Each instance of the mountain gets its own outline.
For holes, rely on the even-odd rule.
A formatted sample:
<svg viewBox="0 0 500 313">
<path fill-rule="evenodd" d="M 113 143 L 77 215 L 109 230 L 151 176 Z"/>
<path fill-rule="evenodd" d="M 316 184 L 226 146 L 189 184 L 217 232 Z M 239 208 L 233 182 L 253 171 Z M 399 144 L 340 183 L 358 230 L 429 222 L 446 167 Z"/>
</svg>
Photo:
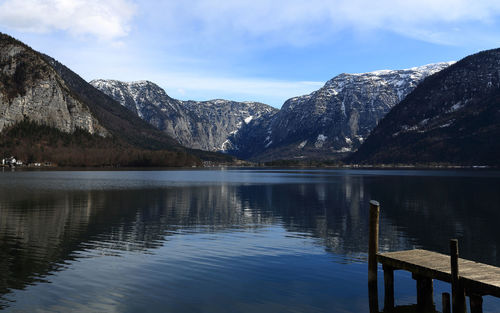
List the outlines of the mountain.
<svg viewBox="0 0 500 313">
<path fill-rule="evenodd" d="M 124 108 L 118 103 L 95 88 L 65 66 L 48 56 L 44 55 L 44 59 L 53 67 L 68 86 L 73 94 L 86 104 L 93 114 L 109 131 L 111 135 L 121 139 L 132 145 L 147 149 L 161 149 L 180 148 L 179 143 L 172 138 L 164 134 Z"/>
<path fill-rule="evenodd" d="M 87 132 L 105 137 L 111 134 L 92 113 L 88 106 L 73 94 L 69 87 L 56 71 L 41 55 L 22 43 L 6 35 L 0 33 L 0 131 L 10 126 L 27 119 L 54 127 L 66 133 L 74 132 L 77 128 L 86 130 Z"/>
<path fill-rule="evenodd" d="M 37 52 L 21 42 L 7 35 L 0 33 L 0 127 L 2 145 L 1 154 L 19 152 L 21 144 L 36 138 L 38 143 L 30 146 L 24 145 L 26 149 L 20 152 L 27 158 L 34 155 L 40 155 L 40 151 L 52 144 L 53 151 L 69 154 L 86 153 L 82 146 L 78 146 L 77 142 L 85 141 L 86 148 L 105 147 L 109 150 L 132 151 L 140 158 L 145 157 L 145 150 L 162 150 L 171 152 L 163 155 L 173 159 L 179 157 L 176 162 L 165 160 L 162 164 L 190 165 L 200 161 L 192 156 L 172 138 L 153 127 L 89 84 L 75 73 L 52 58 Z M 22 134 L 33 138 L 10 138 L 13 134 Z M 39 138 L 40 133 L 47 134 L 46 138 Z M 46 126 L 57 131 L 47 130 Z M 77 139 L 72 141 L 73 133 Z"/>
<path fill-rule="evenodd" d="M 177 140 L 186 147 L 211 151 L 224 151 L 232 148 L 228 138 L 253 119 L 266 115 L 279 111 L 265 104 L 254 102 L 239 102 L 224 100 L 213 100 L 200 102 L 196 101 L 182 101 L 169 97 L 161 87 L 149 81 L 125 82 L 98 79 L 89 83 L 111 97 L 145 121 Z"/>
<path fill-rule="evenodd" d="M 292 98 L 286 101 L 279 112 L 265 119 L 255 119 L 230 138 L 233 147 L 237 147 L 229 152 L 239 157 L 257 160 L 263 160 L 305 158 L 327 159 L 354 151 L 359 147 L 371 131 L 390 109 L 402 100 L 426 77 L 447 67 L 454 62 L 447 62 L 400 70 L 384 70 L 359 74 L 340 74 L 329 81 L 320 89 L 310 94 Z"/>
<path fill-rule="evenodd" d="M 467 57 L 438 73 L 427 78 L 399 104 L 392 109 L 373 131 L 366 141 L 352 157 L 348 158 L 348 162 L 363 163 L 443 163 L 470 165 L 500 165 L 500 48 L 481 52 Z"/>
<path fill-rule="evenodd" d="M 202 118 L 205 122 L 203 130 L 208 131 L 208 139 L 213 150 L 226 152 L 234 148 L 233 143 L 228 139 L 233 135 L 237 133 L 246 125 L 255 119 L 264 118 L 276 114 L 279 110 L 268 105 L 256 102 L 237 102 L 228 100 L 216 99 L 202 102 L 194 101 L 184 101 L 183 103 L 189 111 Z"/>
</svg>

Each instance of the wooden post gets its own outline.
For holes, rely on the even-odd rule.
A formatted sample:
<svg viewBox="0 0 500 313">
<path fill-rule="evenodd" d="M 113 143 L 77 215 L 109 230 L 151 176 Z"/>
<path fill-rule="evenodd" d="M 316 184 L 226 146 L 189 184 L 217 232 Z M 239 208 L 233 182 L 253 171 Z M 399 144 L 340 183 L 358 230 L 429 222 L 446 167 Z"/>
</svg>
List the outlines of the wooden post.
<svg viewBox="0 0 500 313">
<path fill-rule="evenodd" d="M 392 312 L 394 308 L 394 270 L 391 266 L 383 265 L 384 275 L 384 285 L 385 289 L 384 298 L 384 312 Z"/>
<path fill-rule="evenodd" d="M 433 282 L 431 278 L 426 277 L 414 274 L 411 276 L 416 280 L 417 290 L 417 307 L 419 312 L 426 311 L 426 312 L 433 311 L 435 307 L 433 299 Z"/>
<path fill-rule="evenodd" d="M 483 311 L 482 306 L 483 300 L 481 295 L 476 294 L 472 294 L 469 296 L 470 300 L 470 307 L 471 313 L 482 313 Z"/>
<path fill-rule="evenodd" d="M 450 242 L 451 271 L 452 281 L 451 280 L 452 285 L 452 307 L 453 313 L 466 313 L 465 292 L 460 280 L 459 274 L 458 261 L 458 239 L 451 239 Z"/>
<path fill-rule="evenodd" d="M 369 297 L 369 301 L 370 313 L 378 312 L 378 301 L 377 278 L 377 260 L 378 246 L 379 224 L 379 218 L 380 206 L 377 201 L 372 200 L 370 201 L 369 234 L 368 261 L 368 277 Z"/>
<path fill-rule="evenodd" d="M 442 293 L 442 312 L 445 313 L 451 313 L 450 306 L 450 294 L 445 292 L 446 293 Z"/>
</svg>

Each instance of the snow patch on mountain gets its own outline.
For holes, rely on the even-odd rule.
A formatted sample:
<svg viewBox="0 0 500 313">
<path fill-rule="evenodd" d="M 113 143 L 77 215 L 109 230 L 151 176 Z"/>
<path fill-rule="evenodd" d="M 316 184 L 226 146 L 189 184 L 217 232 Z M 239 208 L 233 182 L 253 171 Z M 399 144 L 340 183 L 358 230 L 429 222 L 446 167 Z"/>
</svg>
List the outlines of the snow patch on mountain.
<svg viewBox="0 0 500 313">
<path fill-rule="evenodd" d="M 149 123 L 175 138 L 183 145 L 188 147 L 212 151 L 225 151 L 237 149 L 238 145 L 234 143 L 228 138 L 235 135 L 241 128 L 264 115 L 271 115 L 277 112 L 278 110 L 262 103 L 254 102 L 240 102 L 218 99 L 207 101 L 182 101 L 169 97 L 163 89 L 154 83 L 147 81 L 123 82 L 112 80 L 104 80 L 100 79 L 89 82 L 95 87 L 111 97 Z"/>
<path fill-rule="evenodd" d="M 251 150 L 254 158 L 258 159 L 260 155 L 267 155 L 267 150 L 272 149 L 274 157 L 279 157 L 279 150 L 282 146 L 284 151 L 297 150 L 297 153 L 308 147 L 304 142 L 311 142 L 315 149 L 312 153 L 328 153 L 347 152 L 356 150 L 386 113 L 409 94 L 425 78 L 449 66 L 456 62 L 444 62 L 399 70 L 382 70 L 365 73 L 341 74 L 326 82 L 322 88 L 307 95 L 290 98 L 284 104 L 281 110 L 268 121 L 269 129 L 268 134 L 254 128 L 253 132 L 261 134 L 265 145 L 259 152 L 245 148 L 245 138 L 241 138 L 237 145 L 243 150 Z M 251 123 L 246 127 L 252 127 Z"/>
<path fill-rule="evenodd" d="M 272 152 L 272 158 L 287 158 L 281 151 L 296 155 L 340 153 L 355 151 L 389 110 L 407 96 L 425 78 L 449 66 L 455 62 L 444 62 L 399 70 L 382 70 L 365 73 L 341 74 L 326 82 L 322 88 L 307 95 L 293 97 L 286 101 L 280 110 L 255 102 L 237 102 L 219 99 L 207 101 L 181 101 L 168 97 L 162 89 L 148 81 L 125 83 L 120 88 L 115 81 L 105 81 L 101 80 L 90 82 L 95 86 L 114 98 L 145 120 L 170 134 L 185 146 L 207 150 L 228 152 L 242 158 L 257 159 Z M 449 110 L 460 110 L 463 104 L 455 103 L 450 105 Z M 408 129 L 401 129 L 402 132 L 418 130 L 420 126 L 407 125 Z"/>
<path fill-rule="evenodd" d="M 305 140 L 301 142 L 298 146 L 299 150 L 300 149 L 304 148 L 308 141 L 306 140 Z"/>
</svg>

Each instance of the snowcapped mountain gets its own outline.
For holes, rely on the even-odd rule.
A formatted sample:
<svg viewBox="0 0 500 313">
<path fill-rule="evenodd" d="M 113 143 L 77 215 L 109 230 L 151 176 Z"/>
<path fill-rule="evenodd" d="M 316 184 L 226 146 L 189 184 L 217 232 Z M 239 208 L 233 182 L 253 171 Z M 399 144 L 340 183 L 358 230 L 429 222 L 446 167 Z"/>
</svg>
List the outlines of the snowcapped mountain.
<svg viewBox="0 0 500 313">
<path fill-rule="evenodd" d="M 398 103 L 402 100 L 425 78 L 449 66 L 452 62 L 433 64 L 401 70 L 386 70 L 357 74 L 340 74 L 329 81 L 320 89 L 308 95 L 291 98 L 285 102 L 281 110 L 257 102 L 237 102 L 225 100 L 195 101 L 181 101 L 169 97 L 162 88 L 148 81 L 141 81 L 128 83 L 111 80 L 93 80 L 91 84 L 116 100 L 143 119 L 179 141 L 184 146 L 212 151 L 223 151 L 243 159 L 264 160 L 303 158 L 331 159 L 355 151 L 362 143 L 379 121 Z"/>
<path fill-rule="evenodd" d="M 78 75 L 65 66 L 49 56 L 39 53 L 23 43 L 5 34 L 0 33 L 0 132 L 23 121 L 29 121 L 37 124 L 51 127 L 72 135 L 77 129 L 106 138 L 114 138 L 116 145 L 146 149 L 181 149 L 176 141 L 160 132 L 90 85 Z"/>
<path fill-rule="evenodd" d="M 357 152 L 350 157 L 349 161 L 358 163 L 403 163 L 410 164 L 431 162 L 468 165 L 500 165 L 500 48 L 478 53 L 467 57 L 453 65 L 423 81 L 412 93 L 392 109 L 374 130 Z"/>
<path fill-rule="evenodd" d="M 200 102 L 196 101 L 182 101 L 170 98 L 160 86 L 148 81 L 128 82 L 122 82 L 114 80 L 94 80 L 89 82 L 95 87 L 114 99 L 124 106 L 149 123 L 176 139 L 183 145 L 187 147 L 211 151 L 224 151 L 233 148 L 232 143 L 227 139 L 232 135 L 236 134 L 240 128 L 248 123 L 253 119 L 257 119 L 264 115 L 275 114 L 278 110 L 264 104 L 255 102 L 238 102 L 220 99 Z"/>
<path fill-rule="evenodd" d="M 384 70 L 359 74 L 340 74 L 329 81 L 320 89 L 310 94 L 292 98 L 286 101 L 280 111 L 264 120 L 256 120 L 248 124 L 235 135 L 230 138 L 233 147 L 238 147 L 229 152 L 239 157 L 260 160 L 287 159 L 307 157 L 322 158 L 332 158 L 335 154 L 352 152 L 358 148 L 371 131 L 390 109 L 402 100 L 425 78 L 449 66 L 455 62 L 446 62 L 399 70 Z"/>
<path fill-rule="evenodd" d="M 148 81 L 139 81 L 130 83 L 113 80 L 94 80 L 90 83 L 98 89 L 102 91 L 106 94 L 117 100 L 124 106 L 140 117 L 143 118 L 148 111 L 156 109 L 163 112 L 177 112 L 181 110 L 179 101 L 171 98 L 158 86 Z"/>
<path fill-rule="evenodd" d="M 13 155 L 27 163 L 45 161 L 49 161 L 60 166 L 108 166 L 112 165 L 129 166 L 189 166 L 202 164 L 200 158 L 221 160 L 232 159 L 206 152 L 190 151 L 180 146 L 178 142 L 149 124 L 89 84 L 76 73 L 50 56 L 40 53 L 12 37 L 0 32 L 0 155 Z"/>
</svg>

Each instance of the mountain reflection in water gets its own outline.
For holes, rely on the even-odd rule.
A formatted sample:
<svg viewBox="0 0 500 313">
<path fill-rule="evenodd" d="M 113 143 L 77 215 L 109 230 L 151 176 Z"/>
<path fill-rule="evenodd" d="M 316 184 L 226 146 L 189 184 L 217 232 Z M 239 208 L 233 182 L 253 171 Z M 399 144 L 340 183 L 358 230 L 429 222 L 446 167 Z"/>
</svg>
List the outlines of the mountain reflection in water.
<svg viewBox="0 0 500 313">
<path fill-rule="evenodd" d="M 397 250 L 418 247 L 447 253 L 449 238 L 459 237 L 461 256 L 500 266 L 498 231 L 500 188 L 498 172 L 436 171 L 233 171 L 113 172 L 32 172 L 0 173 L 0 292 L 0 306 L 8 310 L 38 307 L 56 311 L 71 308 L 75 311 L 86 310 L 80 300 L 70 300 L 73 293 L 99 294 L 98 288 L 114 288 L 110 274 L 120 265 L 127 274 L 171 291 L 170 297 L 160 290 L 152 291 L 154 299 L 129 305 L 117 311 L 143 309 L 153 311 L 167 308 L 192 312 L 221 310 L 203 296 L 193 296 L 194 292 L 229 305 L 226 311 L 290 311 L 291 304 L 299 311 L 320 311 L 333 305 L 344 311 L 367 310 L 366 296 L 367 202 L 375 198 L 382 204 L 380 250 Z M 96 309 L 110 310 L 123 301 L 121 297 L 142 293 L 119 277 L 115 278 L 129 289 L 117 289 L 115 294 L 98 299 Z M 62 300 L 47 291 L 51 283 L 57 288 L 56 280 L 70 274 L 82 280 L 64 278 L 64 292 L 70 298 Z M 40 295 L 40 300 L 27 300 L 19 295 L 22 290 Z M 277 294 L 264 296 L 257 290 L 262 286 L 273 289 Z M 351 278 L 358 280 L 351 291 L 341 291 Z M 350 292 L 357 292 L 361 300 L 349 303 Z M 138 269 L 131 265 L 147 261 L 148 267 Z M 232 288 L 236 299 L 228 300 L 226 293 Z M 178 286 L 165 287 L 161 282 Z M 252 282 L 241 285 L 244 280 Z"/>
</svg>

